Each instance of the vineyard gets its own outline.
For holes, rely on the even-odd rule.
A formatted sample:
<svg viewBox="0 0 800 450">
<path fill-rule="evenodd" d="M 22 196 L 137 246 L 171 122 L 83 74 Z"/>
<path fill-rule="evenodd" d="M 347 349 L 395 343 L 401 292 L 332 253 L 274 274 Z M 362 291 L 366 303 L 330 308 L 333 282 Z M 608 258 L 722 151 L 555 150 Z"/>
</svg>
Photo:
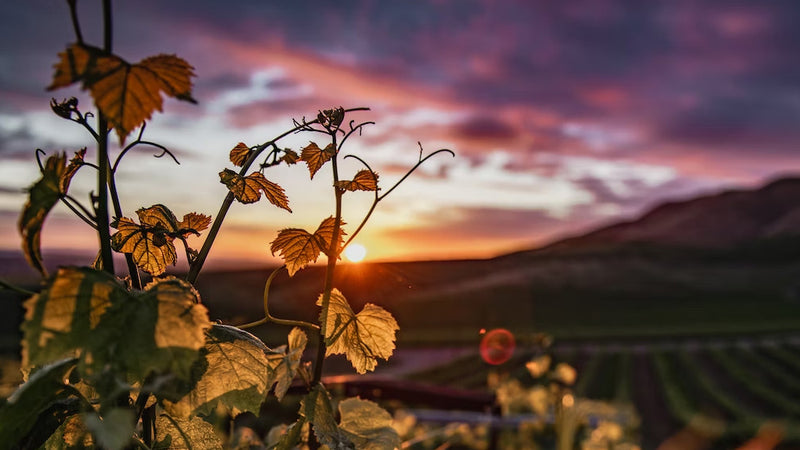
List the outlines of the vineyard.
<svg viewBox="0 0 800 450">
<path fill-rule="evenodd" d="M 775 424 L 783 430 L 783 448 L 793 448 L 800 443 L 800 359 L 800 336 L 772 336 L 765 337 L 718 339 L 719 338 L 597 344 L 561 343 L 553 347 L 554 360 L 572 364 L 579 373 L 574 389 L 575 397 L 601 400 L 620 405 L 632 404 L 641 418 L 640 435 L 642 448 L 655 448 L 670 437 L 687 430 L 714 444 L 712 448 L 733 448 L 758 434 L 766 424 Z M 511 377 L 522 379 L 530 378 L 525 365 L 532 355 L 519 348 L 513 358 L 503 365 L 491 366 L 481 361 L 479 354 L 466 355 L 448 363 L 411 374 L 410 379 L 456 388 L 486 390 L 486 380 L 492 372 L 506 373 Z"/>
</svg>

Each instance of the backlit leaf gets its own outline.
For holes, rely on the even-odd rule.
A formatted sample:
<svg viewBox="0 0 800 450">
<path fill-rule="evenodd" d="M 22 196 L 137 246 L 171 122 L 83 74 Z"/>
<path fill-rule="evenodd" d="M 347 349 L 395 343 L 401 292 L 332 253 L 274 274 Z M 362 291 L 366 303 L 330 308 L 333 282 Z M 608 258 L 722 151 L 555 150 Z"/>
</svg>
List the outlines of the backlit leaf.
<svg viewBox="0 0 800 450">
<path fill-rule="evenodd" d="M 53 81 L 48 90 L 58 89 L 80 81 L 83 89 L 88 89 L 97 106 L 115 128 L 121 144 L 133 129 L 137 128 L 157 110 L 161 112 L 163 102 L 161 94 L 187 101 L 194 102 L 191 96 L 193 69 L 185 60 L 173 55 L 159 55 L 147 58 L 136 64 L 131 64 L 119 57 L 96 48 L 77 43 L 71 45 L 63 52 L 59 54 L 59 60 L 55 66 Z"/>
<path fill-rule="evenodd" d="M 316 262 L 320 254 L 328 251 L 335 227 L 335 220 L 332 216 L 323 220 L 314 234 L 298 228 L 290 228 L 281 230 L 275 240 L 271 242 L 270 250 L 273 255 L 277 252 L 284 261 L 290 276 L 310 263 Z M 339 238 L 339 247 L 342 247 L 344 231 L 340 229 Z"/>
<path fill-rule="evenodd" d="M 100 319 L 111 305 L 111 294 L 115 289 L 116 283 L 112 277 L 104 272 L 87 269 L 61 268 L 44 289 L 24 302 L 25 314 L 22 326 L 23 333 L 22 350 L 22 367 L 27 368 L 47 364 L 71 355 L 86 342 L 90 341 L 92 331 L 99 324 Z"/>
<path fill-rule="evenodd" d="M 329 301 L 325 336 L 327 347 L 327 355 L 344 353 L 358 373 L 362 374 L 372 370 L 376 367 L 378 358 L 387 359 L 391 356 L 395 347 L 395 333 L 399 328 L 396 321 L 388 311 L 376 305 L 368 303 L 356 316 L 345 298 L 337 289 L 333 289 Z M 322 305 L 323 294 L 318 298 L 317 305 Z"/>
<path fill-rule="evenodd" d="M 267 359 L 271 351 L 259 339 L 249 333 L 234 327 L 222 325 L 213 325 L 206 333 L 206 339 L 201 364 L 204 369 L 197 379 L 193 389 L 178 401 L 174 403 L 166 402 L 168 412 L 175 417 L 185 417 L 198 414 L 207 415 L 219 405 L 223 406 L 234 415 L 246 411 L 257 413 L 275 379 L 274 363 Z"/>
<path fill-rule="evenodd" d="M 274 392 L 280 402 L 288 390 L 297 372 L 304 351 L 307 343 L 307 335 L 300 328 L 294 327 L 288 335 L 288 348 L 283 346 L 274 350 L 275 353 L 268 357 L 275 372 L 276 384 Z"/>
<path fill-rule="evenodd" d="M 312 425 L 313 431 L 318 441 L 332 449 L 351 448 L 351 444 L 340 430 L 335 420 L 333 408 L 331 404 L 330 396 L 322 384 L 317 384 L 312 389 L 302 400 L 298 413 Z"/>
<path fill-rule="evenodd" d="M 376 191 L 378 187 L 377 183 L 378 175 L 368 170 L 365 169 L 360 171 L 354 176 L 353 180 L 346 180 L 340 181 L 335 185 L 340 189 L 350 191 L 354 191 L 358 190 L 365 191 Z"/>
<path fill-rule="evenodd" d="M 22 325 L 23 335 L 23 367 L 41 366 L 65 356 L 78 356 L 81 373 L 89 377 L 109 370 L 130 382 L 142 381 L 149 373 L 169 374 L 180 379 L 189 379 L 192 365 L 198 358 L 205 341 L 204 331 L 210 326 L 205 308 L 200 304 L 197 292 L 186 282 L 172 277 L 154 281 L 142 292 L 130 292 L 108 273 L 87 268 L 62 268 L 42 291 L 25 302 L 25 320 Z"/>
<path fill-rule="evenodd" d="M 292 165 L 295 164 L 300 160 L 300 156 L 294 151 L 290 149 L 287 148 L 283 150 L 285 154 L 280 159 L 288 165 Z"/>
<path fill-rule="evenodd" d="M 147 208 L 142 208 L 136 211 L 140 224 L 124 217 L 114 221 L 111 225 L 119 230 L 111 236 L 112 248 L 118 252 L 131 254 L 137 267 L 155 276 L 163 274 L 167 266 L 176 264 L 177 254 L 173 240 L 179 237 L 185 238 L 190 234 L 196 234 L 208 227 L 211 217 L 201 214 L 189 213 L 179 222 L 172 211 L 164 205 L 157 204 Z"/>
<path fill-rule="evenodd" d="M 330 248 L 330 244 L 332 240 L 335 229 L 335 218 L 331 216 L 323 220 L 314 234 L 321 243 L 323 250 L 326 251 Z M 346 234 L 342 228 L 340 227 L 347 224 L 341 220 L 339 233 L 337 241 L 338 241 L 336 252 L 341 248 L 344 242 L 343 238 Z"/>
<path fill-rule="evenodd" d="M 250 148 L 246 144 L 239 142 L 230 152 L 230 160 L 234 165 L 241 168 L 249 156 L 250 152 Z"/>
<path fill-rule="evenodd" d="M 302 399 L 299 413 L 305 420 L 311 423 L 315 435 L 318 441 L 332 449 L 345 448 L 354 448 L 360 450 L 393 450 L 400 447 L 401 442 L 397 433 L 392 427 L 392 416 L 373 402 L 356 398 L 349 398 L 339 402 L 340 424 L 336 423 L 330 396 L 322 385 L 318 384 Z"/>
<path fill-rule="evenodd" d="M 335 153 L 335 148 L 332 144 L 328 144 L 324 149 L 320 149 L 316 143 L 312 142 L 310 144 L 301 150 L 301 155 L 300 160 L 305 161 L 307 164 L 310 174 L 311 180 L 319 169 L 328 161 L 332 158 Z"/>
<path fill-rule="evenodd" d="M 374 402 L 357 398 L 348 398 L 340 402 L 338 407 L 340 414 L 339 428 L 359 450 L 393 450 L 401 447 L 401 441 L 396 430 L 392 426 L 392 418 L 389 413 Z"/>
<path fill-rule="evenodd" d="M 29 195 L 18 222 L 18 228 L 22 237 L 22 248 L 25 256 L 30 265 L 44 275 L 46 275 L 46 271 L 42 263 L 40 240 L 41 230 L 46 216 L 62 195 L 66 194 L 72 177 L 82 164 L 86 149 L 75 153 L 75 155 L 67 165 L 65 153 L 57 153 L 49 157 L 45 163 L 41 178 L 28 189 Z"/>
<path fill-rule="evenodd" d="M 148 225 L 152 227 L 162 227 L 165 232 L 173 232 L 177 230 L 178 224 L 177 218 L 171 210 L 162 204 L 157 204 L 147 208 L 141 208 L 136 211 L 138 217 L 142 225 Z"/>
<path fill-rule="evenodd" d="M 186 235 L 191 234 L 196 234 L 208 228 L 211 222 L 211 217 L 206 215 L 192 212 L 185 215 L 184 216 L 182 221 L 178 223 L 178 227 L 182 234 Z"/>
<path fill-rule="evenodd" d="M 111 224 L 118 230 L 112 236 L 112 248 L 118 252 L 131 254 L 137 267 L 155 276 L 163 274 L 167 267 L 176 263 L 177 256 L 176 249 L 171 238 L 166 235 L 164 231 L 157 228 L 139 225 L 132 220 L 124 217 Z"/>
<path fill-rule="evenodd" d="M 255 202 L 259 200 L 262 192 L 267 200 L 274 205 L 292 212 L 288 204 L 288 199 L 282 187 L 266 179 L 260 172 L 256 172 L 244 177 L 229 169 L 225 169 L 219 173 L 221 182 L 227 186 L 237 200 L 246 204 Z"/>
<path fill-rule="evenodd" d="M 155 428 L 156 434 L 153 449 L 172 450 L 214 450 L 223 448 L 224 444 L 216 433 L 213 425 L 198 417 L 185 418 L 181 417 L 172 417 L 162 412 L 157 418 Z"/>
</svg>

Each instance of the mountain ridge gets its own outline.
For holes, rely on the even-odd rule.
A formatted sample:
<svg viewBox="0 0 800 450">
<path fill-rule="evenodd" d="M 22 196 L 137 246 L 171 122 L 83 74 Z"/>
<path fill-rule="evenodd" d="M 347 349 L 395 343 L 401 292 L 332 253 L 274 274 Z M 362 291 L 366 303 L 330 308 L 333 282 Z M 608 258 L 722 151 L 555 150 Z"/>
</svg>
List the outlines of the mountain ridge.
<svg viewBox="0 0 800 450">
<path fill-rule="evenodd" d="M 650 244 L 691 248 L 721 249 L 744 245 L 765 240 L 800 237 L 800 177 L 791 176 L 773 180 L 756 189 L 730 189 L 715 194 L 703 195 L 686 200 L 664 202 L 650 209 L 635 219 L 620 221 L 594 229 L 582 234 L 565 238 L 543 246 L 511 253 L 507 255 L 533 253 L 556 253 L 625 244 Z"/>
</svg>

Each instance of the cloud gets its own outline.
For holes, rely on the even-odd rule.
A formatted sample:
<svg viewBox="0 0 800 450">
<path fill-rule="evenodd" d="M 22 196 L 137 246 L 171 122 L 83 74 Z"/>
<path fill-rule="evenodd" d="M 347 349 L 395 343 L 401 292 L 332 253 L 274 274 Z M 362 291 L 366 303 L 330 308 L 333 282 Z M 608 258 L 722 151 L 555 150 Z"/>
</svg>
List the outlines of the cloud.
<svg viewBox="0 0 800 450">
<path fill-rule="evenodd" d="M 227 150 L 239 140 L 262 142 L 289 121 L 331 106 L 369 106 L 373 111 L 356 116 L 377 121 L 347 148 L 362 153 L 387 180 L 401 175 L 418 160 L 418 141 L 428 151 L 443 147 L 454 149 L 458 158 L 433 161 L 416 171 L 413 183 L 396 194 L 411 205 L 413 216 L 436 218 L 431 211 L 448 210 L 447 222 L 499 245 L 521 237 L 501 231 L 526 220 L 533 224 L 530 240 L 569 219 L 581 223 L 636 211 L 660 199 L 735 182 L 752 184 L 799 165 L 797 119 L 800 115 L 800 49 L 799 4 L 791 2 L 702 2 L 679 0 L 662 3 L 621 0 L 494 2 L 483 0 L 399 3 L 358 0 L 307 3 L 242 1 L 233 6 L 209 0 L 170 0 L 115 4 L 115 50 L 130 61 L 161 52 L 177 53 L 196 66 L 199 107 L 167 102 L 168 115 L 156 115 L 146 134 L 154 139 L 198 157 L 186 163 L 194 177 L 203 172 L 215 184 L 216 171 L 202 165 L 220 165 Z M 41 89 L 48 84 L 56 54 L 73 37 L 65 5 L 49 14 L 22 1 L 0 4 L 0 16 L 8 19 L 0 37 L 0 159 L 28 158 L 37 145 L 50 151 L 92 144 L 82 130 L 51 116 L 47 104 L 51 95 Z M 150 179 L 171 179 L 142 157 L 128 174 L 142 175 L 132 191 L 143 192 Z M 95 38 L 98 11 L 87 4 L 79 12 L 88 37 Z M 437 223 L 423 222 L 444 240 Z M 56 94 L 67 97 L 79 91 L 72 87 Z M 80 104 L 90 104 L 84 93 Z"/>
</svg>

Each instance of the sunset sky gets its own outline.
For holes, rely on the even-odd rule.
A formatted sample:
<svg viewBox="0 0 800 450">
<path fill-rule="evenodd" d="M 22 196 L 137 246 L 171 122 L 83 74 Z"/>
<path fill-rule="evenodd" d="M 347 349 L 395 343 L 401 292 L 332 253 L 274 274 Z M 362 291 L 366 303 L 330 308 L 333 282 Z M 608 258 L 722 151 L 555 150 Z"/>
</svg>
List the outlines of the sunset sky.
<svg viewBox="0 0 800 450">
<path fill-rule="evenodd" d="M 283 1 L 140 0 L 114 3 L 115 53 L 131 62 L 160 53 L 176 53 L 195 67 L 194 105 L 169 100 L 148 125 L 144 137 L 170 147 L 182 164 L 152 157 L 155 151 L 144 146 L 126 156 L 117 178 L 126 214 L 162 202 L 180 216 L 193 210 L 214 216 L 227 191 L 217 173 L 230 165 L 227 152 L 238 142 L 259 145 L 292 126 L 291 118 L 315 117 L 317 110 L 336 106 L 372 108 L 352 118 L 376 121 L 344 150 L 368 160 L 388 189 L 418 158 L 420 141 L 426 152 L 449 147 L 457 158 L 439 155 L 386 198 L 358 240 L 368 248 L 367 260 L 486 257 L 538 245 L 623 218 L 631 218 L 666 199 L 680 199 L 733 187 L 750 187 L 800 171 L 800 1 L 591 0 L 579 1 Z M 89 159 L 96 158 L 87 132 L 50 112 L 49 99 L 77 96 L 84 112 L 92 102 L 76 87 L 46 93 L 58 52 L 75 39 L 64 0 L 29 0 L 0 2 L 0 249 L 19 249 L 16 222 L 28 188 L 37 177 L 34 149 L 70 152 L 89 145 Z M 306 168 L 298 166 L 267 170 L 266 177 L 287 189 L 293 215 L 265 203 L 233 206 L 211 258 L 271 262 L 268 245 L 281 227 L 313 228 L 333 211 L 329 169 L 322 171 L 310 185 Z M 47 221 L 42 245 L 49 250 L 80 250 L 95 247 L 95 234 L 59 206 Z M 98 1 L 79 1 L 85 40 L 101 46 Z M 370 193 L 348 194 L 344 220 L 354 227 L 369 206 Z M 78 173 L 70 192 L 83 201 L 94 186 L 89 168 Z M 322 135 L 296 135 L 282 144 L 296 150 Z M 352 174 L 361 167 L 347 164 L 343 172 Z"/>
</svg>

